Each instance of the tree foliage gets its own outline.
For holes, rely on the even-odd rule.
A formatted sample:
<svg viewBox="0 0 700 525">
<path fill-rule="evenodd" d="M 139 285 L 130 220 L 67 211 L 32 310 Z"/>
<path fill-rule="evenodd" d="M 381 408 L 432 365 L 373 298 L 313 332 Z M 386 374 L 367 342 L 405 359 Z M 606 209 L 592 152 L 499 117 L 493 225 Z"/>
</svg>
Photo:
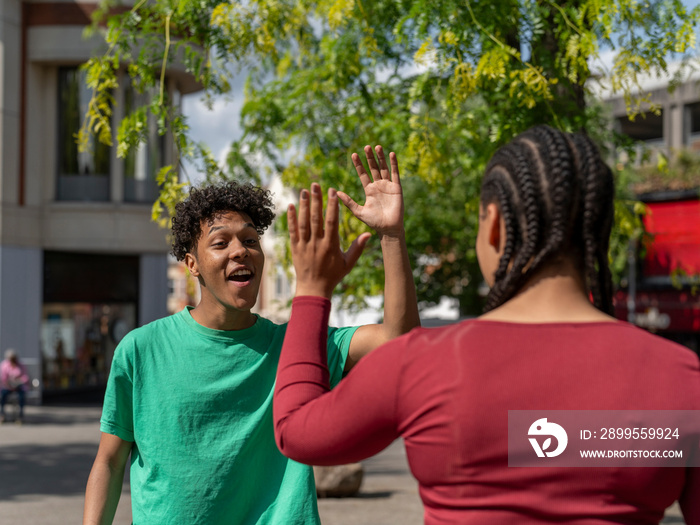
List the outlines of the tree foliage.
<svg viewBox="0 0 700 525">
<path fill-rule="evenodd" d="M 357 198 L 362 193 L 348 157 L 366 144 L 379 144 L 397 153 L 406 195 L 406 229 L 420 300 L 433 303 L 443 295 L 459 297 L 462 312 L 475 312 L 479 277 L 474 251 L 479 184 L 483 167 L 495 149 L 531 125 L 546 123 L 567 130 L 585 130 L 603 145 L 610 144 L 610 127 L 599 104 L 592 103 L 590 88 L 602 74 L 614 90 L 625 95 L 631 115 L 649 104 L 640 84 L 643 74 L 669 75 L 668 60 L 687 61 L 692 57 L 699 9 L 688 11 L 680 0 L 570 0 L 559 2 L 548 0 L 251 0 L 244 2 L 216 0 L 142 0 L 126 11 L 114 12 L 115 0 L 106 0 L 96 15 L 96 22 L 106 22 L 107 53 L 86 65 L 95 93 L 85 128 L 109 139 L 110 119 L 109 88 L 119 67 L 126 67 L 135 88 L 156 90 L 148 109 L 158 120 L 161 131 L 171 130 L 181 158 L 195 159 L 210 178 L 230 176 L 256 177 L 260 155 L 292 187 L 306 186 L 313 180 L 340 188 Z M 191 142 L 186 122 L 163 89 L 165 72 L 173 61 L 180 61 L 201 84 L 207 99 L 230 92 L 230 79 L 244 68 L 249 73 L 242 116 L 244 138 L 232 145 L 226 167 L 219 168 L 206 148 Z M 377 242 L 345 284 L 345 291 L 357 298 L 378 292 L 382 281 Z M 618 223 L 610 256 L 614 262 L 625 259 L 626 239 L 640 232 L 632 201 L 620 199 L 617 204 Z M 117 132 L 119 154 L 144 138 L 137 133 L 138 118 L 128 116 Z M 180 188 L 172 177 L 166 177 L 156 214 L 175 197 Z M 592 70 L 593 59 L 606 52 L 615 53 L 611 66 L 602 72 Z M 363 230 L 363 226 L 346 215 L 342 223 L 343 235 L 348 239 Z M 685 69 L 679 68 L 673 81 L 679 81 Z"/>
</svg>

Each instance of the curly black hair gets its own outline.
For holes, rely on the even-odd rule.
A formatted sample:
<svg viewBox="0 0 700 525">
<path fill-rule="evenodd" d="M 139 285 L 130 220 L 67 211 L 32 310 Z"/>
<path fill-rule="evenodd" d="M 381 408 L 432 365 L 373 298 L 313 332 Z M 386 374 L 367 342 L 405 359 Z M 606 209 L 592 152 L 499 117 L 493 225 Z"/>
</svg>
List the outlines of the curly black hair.
<svg viewBox="0 0 700 525">
<path fill-rule="evenodd" d="M 224 183 L 191 188 L 188 197 L 175 206 L 176 213 L 172 220 L 172 253 L 178 261 L 182 261 L 187 253 L 192 253 L 195 248 L 201 232 L 201 220 L 207 221 L 215 218 L 226 212 L 233 211 L 247 214 L 255 225 L 258 234 L 262 235 L 265 230 L 272 222 L 275 216 L 274 212 L 271 192 L 248 183 L 241 183 L 234 181 L 229 181 Z"/>
</svg>

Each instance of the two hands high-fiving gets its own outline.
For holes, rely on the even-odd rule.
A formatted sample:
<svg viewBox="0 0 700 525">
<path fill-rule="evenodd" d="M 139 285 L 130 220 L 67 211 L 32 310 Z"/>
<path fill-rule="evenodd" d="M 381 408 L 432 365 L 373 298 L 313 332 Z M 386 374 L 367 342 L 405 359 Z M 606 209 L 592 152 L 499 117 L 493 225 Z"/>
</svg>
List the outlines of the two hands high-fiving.
<svg viewBox="0 0 700 525">
<path fill-rule="evenodd" d="M 354 266 L 370 237 L 370 233 L 364 233 L 354 240 L 346 252 L 342 250 L 338 231 L 339 221 L 338 199 L 340 199 L 355 216 L 386 239 L 401 239 L 404 235 L 403 223 L 404 205 L 397 160 L 394 153 L 390 153 L 390 171 L 387 165 L 382 146 L 376 146 L 377 161 L 370 146 L 365 146 L 365 153 L 371 176 L 366 172 L 358 154 L 352 154 L 352 160 L 365 192 L 365 205 L 359 205 L 349 196 L 332 188 L 328 190 L 325 218 L 323 212 L 323 192 L 317 183 L 313 183 L 310 190 L 301 190 L 298 216 L 294 204 L 288 207 L 288 221 L 292 258 L 296 273 L 296 296 L 313 295 L 330 298 L 335 287 Z"/>
</svg>

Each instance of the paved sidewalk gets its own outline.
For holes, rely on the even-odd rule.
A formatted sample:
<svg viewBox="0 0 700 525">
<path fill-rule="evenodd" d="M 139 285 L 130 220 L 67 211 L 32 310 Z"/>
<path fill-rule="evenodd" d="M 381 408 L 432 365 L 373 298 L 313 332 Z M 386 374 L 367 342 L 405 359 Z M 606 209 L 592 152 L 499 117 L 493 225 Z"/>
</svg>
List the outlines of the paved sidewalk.
<svg viewBox="0 0 700 525">
<path fill-rule="evenodd" d="M 0 522 L 4 525 L 57 525 L 78 524 L 82 522 L 82 510 L 86 480 L 97 450 L 99 439 L 98 421 L 101 411 L 101 407 L 44 407 L 30 406 L 25 409 L 25 424 L 19 427 L 13 423 L 6 423 L 0 426 Z M 115 521 L 115 525 L 129 525 L 131 521 L 128 488 Z"/>
<path fill-rule="evenodd" d="M 0 425 L 0 525 L 56 525 L 79 524 L 82 520 L 85 484 L 98 447 L 100 407 L 50 406 L 27 406 L 25 424 L 20 427 L 11 422 Z M 422 506 L 418 496 L 417 485 L 409 473 L 402 444 L 397 442 L 384 452 L 366 463 L 365 477 L 360 498 L 326 499 L 318 501 L 323 525 L 351 525 L 355 524 L 392 525 L 422 525 Z M 129 525 L 131 521 L 128 475 L 113 525 Z"/>
<path fill-rule="evenodd" d="M 0 426 L 0 525 L 64 525 L 81 523 L 85 484 L 96 452 L 99 440 L 98 420 L 100 413 L 100 407 L 41 407 L 31 406 L 26 409 L 26 423 L 22 427 L 9 422 Z M 422 506 L 418 495 L 417 486 L 408 469 L 402 443 L 396 441 L 392 446 L 377 456 L 365 462 L 365 477 L 360 496 L 355 498 L 335 499 L 320 499 L 319 504 L 323 525 L 422 525 Z M 131 524 L 129 487 L 127 478 L 114 525 L 127 525 Z M 683 524 L 683 520 L 676 505 L 668 511 L 663 523 Z"/>
</svg>

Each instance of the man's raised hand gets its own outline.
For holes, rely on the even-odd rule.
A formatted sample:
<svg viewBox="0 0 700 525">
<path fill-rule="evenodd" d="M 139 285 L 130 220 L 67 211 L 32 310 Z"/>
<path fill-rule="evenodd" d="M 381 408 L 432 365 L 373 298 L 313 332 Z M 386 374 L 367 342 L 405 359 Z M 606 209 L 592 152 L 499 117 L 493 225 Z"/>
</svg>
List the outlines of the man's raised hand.
<svg viewBox="0 0 700 525">
<path fill-rule="evenodd" d="M 365 205 L 359 205 L 348 195 L 340 190 L 337 194 L 340 199 L 356 217 L 382 235 L 403 235 L 403 220 L 404 208 L 403 197 L 396 155 L 392 152 L 389 157 L 391 170 L 388 168 L 382 147 L 379 145 L 375 147 L 378 163 L 370 146 L 365 146 L 365 153 L 371 176 L 366 172 L 361 160 L 357 154 L 353 153 L 352 160 L 365 192 Z"/>
</svg>

